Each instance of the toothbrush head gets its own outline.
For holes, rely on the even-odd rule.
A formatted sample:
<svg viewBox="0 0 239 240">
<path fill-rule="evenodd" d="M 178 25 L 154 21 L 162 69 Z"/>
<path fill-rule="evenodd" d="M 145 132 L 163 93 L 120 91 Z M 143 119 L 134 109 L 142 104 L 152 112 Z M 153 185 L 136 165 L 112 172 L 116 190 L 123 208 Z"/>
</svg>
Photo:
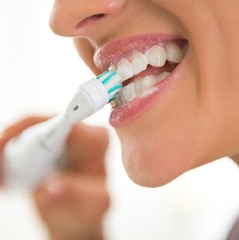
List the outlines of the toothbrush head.
<svg viewBox="0 0 239 240">
<path fill-rule="evenodd" d="M 103 84 L 107 91 L 109 96 L 109 101 L 111 101 L 115 99 L 116 95 L 122 87 L 121 78 L 115 70 L 111 69 L 110 69 L 97 76 L 96 79 L 98 80 Z"/>
<path fill-rule="evenodd" d="M 95 112 L 103 108 L 106 104 L 115 99 L 117 94 L 122 87 L 121 78 L 115 70 L 109 69 L 98 76 L 86 82 L 80 86 L 77 92 L 73 97 L 69 103 L 64 113 L 65 118 L 71 123 L 75 123 L 89 116 Z"/>
</svg>

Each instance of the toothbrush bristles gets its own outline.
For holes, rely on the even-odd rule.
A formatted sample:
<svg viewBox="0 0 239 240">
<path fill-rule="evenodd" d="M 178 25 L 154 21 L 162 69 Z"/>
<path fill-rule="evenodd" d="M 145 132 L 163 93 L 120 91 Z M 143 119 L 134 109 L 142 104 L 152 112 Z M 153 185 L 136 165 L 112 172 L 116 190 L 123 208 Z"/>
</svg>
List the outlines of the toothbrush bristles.
<svg viewBox="0 0 239 240">
<path fill-rule="evenodd" d="M 117 72 L 111 69 L 110 69 L 97 76 L 97 80 L 101 81 L 103 85 L 104 85 L 108 92 L 109 96 L 109 100 L 111 101 L 116 98 L 116 95 L 122 87 L 121 79 Z"/>
</svg>

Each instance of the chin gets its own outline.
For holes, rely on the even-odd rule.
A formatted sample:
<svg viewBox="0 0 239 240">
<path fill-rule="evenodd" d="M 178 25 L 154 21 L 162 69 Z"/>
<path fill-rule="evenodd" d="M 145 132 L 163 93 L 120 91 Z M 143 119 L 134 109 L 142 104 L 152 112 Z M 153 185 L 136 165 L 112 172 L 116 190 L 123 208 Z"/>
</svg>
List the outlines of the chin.
<svg viewBox="0 0 239 240">
<path fill-rule="evenodd" d="M 130 179 L 135 183 L 142 186 L 154 188 L 155 187 L 159 187 L 167 184 L 181 175 L 192 168 L 189 164 L 185 164 L 188 160 L 177 154 L 177 151 L 174 151 L 174 153 L 168 154 L 158 152 L 156 155 L 155 152 L 150 152 L 150 148 L 145 149 L 140 151 L 136 148 L 132 148 L 133 147 L 126 149 L 122 146 L 122 153 L 124 166 L 127 173 Z"/>
</svg>

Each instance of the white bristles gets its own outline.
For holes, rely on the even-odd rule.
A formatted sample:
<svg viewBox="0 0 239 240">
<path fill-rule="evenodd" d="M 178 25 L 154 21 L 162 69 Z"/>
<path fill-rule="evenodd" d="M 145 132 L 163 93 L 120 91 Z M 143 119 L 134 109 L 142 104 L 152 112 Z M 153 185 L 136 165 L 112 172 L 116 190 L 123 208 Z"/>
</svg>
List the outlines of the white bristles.
<svg viewBox="0 0 239 240">
<path fill-rule="evenodd" d="M 109 95 L 109 99 L 110 101 L 115 98 L 115 96 L 122 87 L 121 81 L 121 77 L 118 75 L 116 71 L 112 70 L 108 70 L 106 71 L 97 77 L 97 80 L 101 81 L 103 85 L 104 85 L 107 90 Z"/>
</svg>

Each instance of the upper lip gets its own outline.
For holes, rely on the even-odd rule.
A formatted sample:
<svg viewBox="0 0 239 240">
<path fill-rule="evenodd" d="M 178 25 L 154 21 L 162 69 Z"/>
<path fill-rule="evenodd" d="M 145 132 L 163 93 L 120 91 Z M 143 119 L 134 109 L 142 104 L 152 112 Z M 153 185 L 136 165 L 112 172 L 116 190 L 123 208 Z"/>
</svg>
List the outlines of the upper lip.
<svg viewBox="0 0 239 240">
<path fill-rule="evenodd" d="M 97 68 L 101 70 L 105 70 L 110 67 L 111 64 L 117 64 L 117 63 L 122 57 L 126 56 L 136 50 L 144 50 L 144 49 L 152 46 L 157 44 L 163 46 L 169 41 L 172 40 L 179 39 L 179 37 L 174 35 L 154 34 L 144 34 L 146 35 L 135 36 L 126 38 L 112 42 L 109 43 L 97 49 L 97 50 L 94 55 L 94 62 Z"/>
</svg>

